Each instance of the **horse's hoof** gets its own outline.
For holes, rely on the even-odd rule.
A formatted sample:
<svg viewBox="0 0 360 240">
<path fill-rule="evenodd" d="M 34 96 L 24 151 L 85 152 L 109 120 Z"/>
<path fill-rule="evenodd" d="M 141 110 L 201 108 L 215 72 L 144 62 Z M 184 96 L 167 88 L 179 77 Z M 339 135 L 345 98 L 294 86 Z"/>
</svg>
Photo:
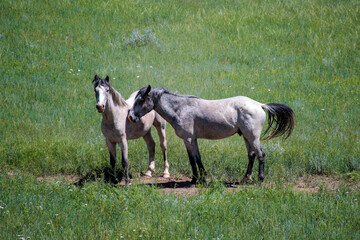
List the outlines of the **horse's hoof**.
<svg viewBox="0 0 360 240">
<path fill-rule="evenodd" d="M 150 177 L 152 177 L 152 173 L 149 169 L 145 174 L 145 176 Z"/>
<path fill-rule="evenodd" d="M 168 173 L 164 173 L 163 176 L 163 178 L 170 178 L 170 174 Z"/>
<path fill-rule="evenodd" d="M 251 176 L 245 176 L 241 181 L 242 184 L 246 184 L 250 182 L 251 182 L 252 178 L 251 180 Z"/>
<path fill-rule="evenodd" d="M 206 183 L 206 179 L 204 178 L 200 178 L 198 182 L 200 184 L 201 184 L 205 185 Z"/>
<path fill-rule="evenodd" d="M 125 180 L 125 184 L 126 186 L 130 186 L 132 183 L 130 179 L 129 180 Z"/>
<path fill-rule="evenodd" d="M 259 179 L 260 183 L 264 182 L 264 176 L 259 176 Z"/>
<path fill-rule="evenodd" d="M 192 178 L 191 182 L 189 182 L 193 185 L 196 185 L 197 183 L 197 178 Z"/>
</svg>

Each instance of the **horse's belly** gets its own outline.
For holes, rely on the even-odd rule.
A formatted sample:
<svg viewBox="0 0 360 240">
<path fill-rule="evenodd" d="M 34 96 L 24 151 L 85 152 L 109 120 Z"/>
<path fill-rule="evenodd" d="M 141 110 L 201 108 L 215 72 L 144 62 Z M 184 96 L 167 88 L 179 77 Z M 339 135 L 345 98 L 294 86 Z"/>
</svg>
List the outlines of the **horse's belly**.
<svg viewBox="0 0 360 240">
<path fill-rule="evenodd" d="M 211 139 L 221 139 L 229 137 L 240 131 L 235 127 L 231 126 L 217 125 L 208 125 L 204 124 L 204 125 L 197 127 L 196 131 L 196 135 L 198 138 Z"/>
</svg>

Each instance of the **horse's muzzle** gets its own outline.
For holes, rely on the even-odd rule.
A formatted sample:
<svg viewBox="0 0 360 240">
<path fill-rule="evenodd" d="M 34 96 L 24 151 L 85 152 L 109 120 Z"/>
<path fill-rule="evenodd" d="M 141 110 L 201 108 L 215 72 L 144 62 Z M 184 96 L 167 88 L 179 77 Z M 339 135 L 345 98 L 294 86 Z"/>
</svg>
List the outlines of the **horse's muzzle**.
<svg viewBox="0 0 360 240">
<path fill-rule="evenodd" d="M 100 104 L 101 105 L 97 104 L 96 106 L 96 110 L 97 109 L 99 113 L 103 113 L 105 110 L 105 106 Z"/>
<path fill-rule="evenodd" d="M 132 111 L 129 111 L 128 113 L 128 117 L 129 121 L 134 123 L 138 121 L 138 117 L 135 116 Z"/>
</svg>

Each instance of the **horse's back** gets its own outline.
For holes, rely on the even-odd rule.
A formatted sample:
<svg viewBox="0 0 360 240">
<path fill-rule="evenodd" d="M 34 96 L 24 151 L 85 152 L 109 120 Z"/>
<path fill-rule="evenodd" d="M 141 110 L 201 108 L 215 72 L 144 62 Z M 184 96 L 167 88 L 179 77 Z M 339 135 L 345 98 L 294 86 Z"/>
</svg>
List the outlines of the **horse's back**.
<svg viewBox="0 0 360 240">
<path fill-rule="evenodd" d="M 194 107 L 192 115 L 195 121 L 195 126 L 197 134 L 200 138 L 215 139 L 225 138 L 239 132 L 244 132 L 246 133 L 255 129 L 261 129 L 266 119 L 266 115 L 261 106 L 262 104 L 254 100 L 244 96 L 237 96 L 229 98 L 216 100 L 209 100 L 199 99 L 193 101 L 198 101 L 198 103 L 194 103 Z M 191 112 L 189 108 L 188 112 Z"/>
<path fill-rule="evenodd" d="M 223 99 L 213 100 L 197 99 L 192 101 L 198 101 L 198 104 L 194 104 L 198 111 L 204 114 L 224 114 L 228 115 L 239 114 L 239 110 L 241 114 L 252 115 L 255 117 L 255 115 L 261 115 L 265 112 L 262 109 L 262 104 L 248 97 L 244 96 L 237 96 Z"/>
</svg>

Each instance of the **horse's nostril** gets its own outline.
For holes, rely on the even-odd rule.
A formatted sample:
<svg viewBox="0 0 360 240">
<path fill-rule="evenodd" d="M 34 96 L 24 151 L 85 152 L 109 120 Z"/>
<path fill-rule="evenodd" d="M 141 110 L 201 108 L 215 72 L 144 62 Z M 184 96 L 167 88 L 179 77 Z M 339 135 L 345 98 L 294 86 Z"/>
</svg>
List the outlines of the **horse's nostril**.
<svg viewBox="0 0 360 240">
<path fill-rule="evenodd" d="M 128 119 L 132 122 L 134 122 L 134 120 L 133 116 L 129 113 L 128 115 Z"/>
</svg>

